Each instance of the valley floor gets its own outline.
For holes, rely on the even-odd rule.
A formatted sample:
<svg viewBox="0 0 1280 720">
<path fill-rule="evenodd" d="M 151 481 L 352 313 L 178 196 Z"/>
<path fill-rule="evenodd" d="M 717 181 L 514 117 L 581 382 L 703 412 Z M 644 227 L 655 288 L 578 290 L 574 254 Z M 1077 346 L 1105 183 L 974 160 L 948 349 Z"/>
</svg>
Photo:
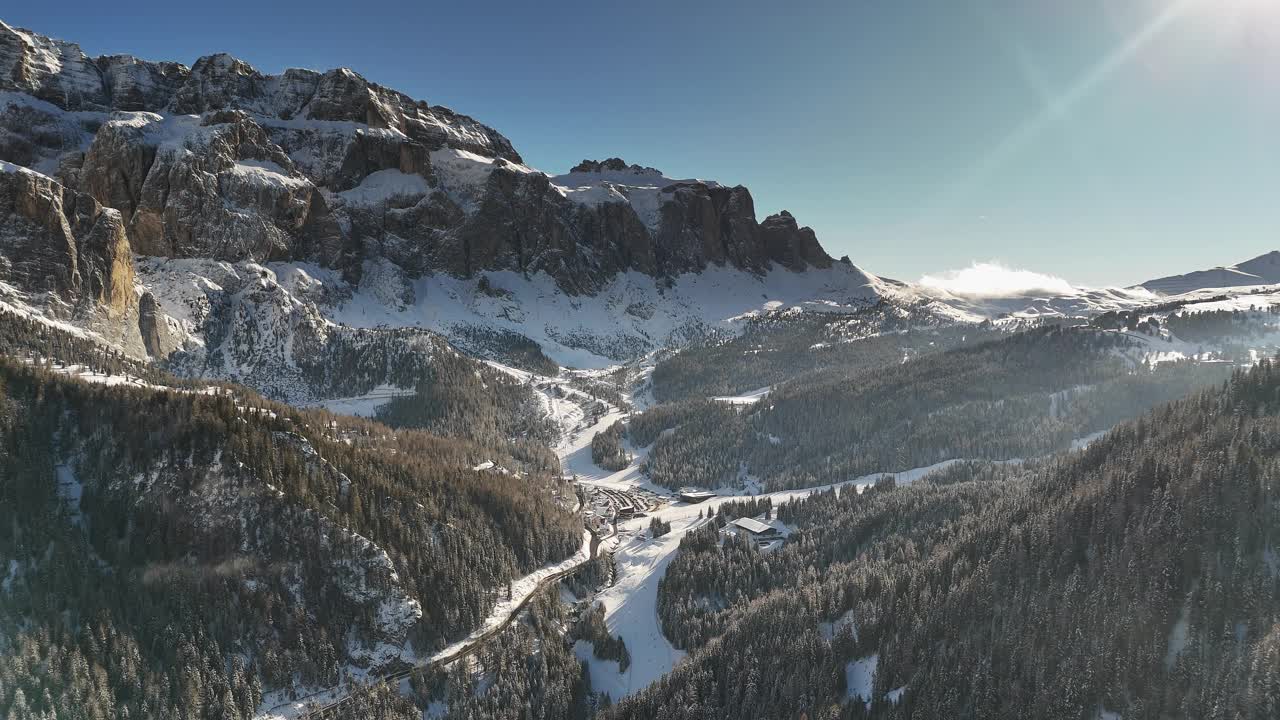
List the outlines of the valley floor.
<svg viewBox="0 0 1280 720">
<path fill-rule="evenodd" d="M 612 554 L 615 567 L 615 581 L 593 599 L 604 606 L 606 627 L 611 634 L 622 638 L 631 657 L 630 667 L 622 673 L 617 662 L 595 658 L 591 645 L 583 640 L 575 644 L 575 653 L 589 664 L 593 691 L 607 692 L 614 701 L 643 690 L 675 667 L 687 654 L 671 645 L 662 632 L 657 610 L 658 586 L 686 534 L 707 523 L 719 505 L 746 496 L 771 498 L 775 505 L 834 488 L 853 488 L 859 492 L 891 474 L 898 484 L 909 484 L 960 461 L 955 458 L 898 473 L 875 473 L 844 482 L 805 489 L 759 494 L 743 489 L 719 489 L 714 497 L 695 505 L 675 500 L 670 490 L 650 483 L 640 471 L 648 450 L 627 446 L 634 459 L 627 467 L 615 472 L 601 468 L 591 461 L 590 438 L 628 416 L 616 408 L 593 425 L 566 439 L 557 449 L 564 473 L 582 484 L 621 491 L 644 490 L 667 499 L 667 504 L 642 516 L 618 522 L 616 534 L 605 543 L 604 551 Z M 648 525 L 654 518 L 671 523 L 671 531 L 658 538 L 649 538 Z M 756 400 L 765 393 L 759 390 L 748 397 Z"/>
</svg>

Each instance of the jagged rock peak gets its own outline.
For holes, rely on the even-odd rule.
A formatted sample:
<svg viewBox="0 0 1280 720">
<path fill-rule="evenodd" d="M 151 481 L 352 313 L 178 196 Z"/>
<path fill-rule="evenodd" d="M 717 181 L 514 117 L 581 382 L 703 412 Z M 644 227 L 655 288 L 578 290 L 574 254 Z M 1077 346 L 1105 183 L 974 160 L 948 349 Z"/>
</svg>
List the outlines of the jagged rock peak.
<svg viewBox="0 0 1280 720">
<path fill-rule="evenodd" d="M 218 110 L 238 109 L 269 118 L 349 121 L 398 132 L 434 150 L 448 145 L 488 157 L 499 157 L 519 164 L 523 160 L 505 136 L 472 118 L 373 83 L 345 67 L 323 73 L 292 68 L 279 75 L 264 75 L 248 63 L 225 53 L 203 56 L 189 69 L 179 63 L 145 61 L 121 55 L 89 59 L 77 45 L 13 27 L 0 20 L 0 90 L 23 92 L 67 110 L 122 110 L 197 114 Z"/>
<path fill-rule="evenodd" d="M 102 74 L 76 44 L 50 38 L 11 26 L 0 20 L 0 90 L 11 90 L 27 93 L 35 97 L 71 110 L 105 105 L 107 100 Z"/>
<path fill-rule="evenodd" d="M 767 217 L 760 225 L 760 230 L 763 236 L 766 251 L 772 260 L 792 269 L 802 269 L 806 266 L 825 268 L 831 267 L 833 260 L 821 246 L 814 231 L 808 227 L 800 227 L 794 217 L 786 210 L 782 210 L 778 213 Z"/>
<path fill-rule="evenodd" d="M 633 164 L 629 165 L 622 159 L 615 157 L 599 161 L 585 159 L 569 171 L 573 173 L 629 172 L 639 175 L 645 175 L 662 176 L 662 172 L 655 168 Z"/>
</svg>

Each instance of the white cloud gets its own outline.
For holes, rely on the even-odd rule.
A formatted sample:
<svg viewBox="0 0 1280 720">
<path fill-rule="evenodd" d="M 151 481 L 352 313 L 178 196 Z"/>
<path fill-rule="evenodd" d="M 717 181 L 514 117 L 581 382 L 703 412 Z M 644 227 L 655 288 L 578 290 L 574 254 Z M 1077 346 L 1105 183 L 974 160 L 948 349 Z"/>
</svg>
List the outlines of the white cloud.
<svg viewBox="0 0 1280 720">
<path fill-rule="evenodd" d="M 985 262 L 975 262 L 966 268 L 925 275 L 920 278 L 919 284 L 927 287 L 945 291 L 954 295 L 971 298 L 1006 298 L 1030 295 L 1075 295 L 1078 291 L 1063 278 L 1027 270 L 1010 268 L 996 261 Z"/>
</svg>

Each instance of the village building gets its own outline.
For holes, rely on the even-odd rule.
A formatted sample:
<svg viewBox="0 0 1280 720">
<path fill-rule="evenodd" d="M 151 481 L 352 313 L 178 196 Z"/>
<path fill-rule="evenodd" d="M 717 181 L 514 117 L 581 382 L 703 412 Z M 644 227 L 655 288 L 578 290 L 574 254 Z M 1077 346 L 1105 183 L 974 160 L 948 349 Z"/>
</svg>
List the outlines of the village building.
<svg viewBox="0 0 1280 720">
<path fill-rule="evenodd" d="M 756 519 L 743 517 L 735 519 L 727 525 L 724 532 L 745 537 L 762 545 L 766 545 L 783 538 L 784 536 L 781 530 L 773 525 Z"/>
<path fill-rule="evenodd" d="M 689 489 L 681 489 L 678 493 L 678 498 L 686 503 L 695 504 L 700 503 L 715 496 L 714 492 Z"/>
</svg>

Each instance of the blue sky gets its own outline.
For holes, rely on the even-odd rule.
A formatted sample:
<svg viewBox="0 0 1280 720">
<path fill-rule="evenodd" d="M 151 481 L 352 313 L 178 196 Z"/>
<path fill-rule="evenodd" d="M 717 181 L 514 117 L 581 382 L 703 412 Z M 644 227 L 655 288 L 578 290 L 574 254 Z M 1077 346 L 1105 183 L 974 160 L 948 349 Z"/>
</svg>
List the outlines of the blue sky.
<svg viewBox="0 0 1280 720">
<path fill-rule="evenodd" d="M 827 249 L 879 274 L 909 279 L 990 259 L 1092 285 L 1133 283 L 1153 276 L 1239 261 L 1280 247 L 1280 0 L 846 0 L 842 2 L 487 2 L 316 2 L 224 0 L 218 3 L 130 2 L 111 5 L 67 1 L 13 4 L 0 15 L 7 22 L 80 43 L 90 55 L 123 52 L 190 63 L 203 54 L 225 50 L 271 73 L 287 67 L 351 67 L 373 80 L 476 117 L 505 133 L 534 167 L 560 173 L 584 157 L 618 156 L 677 175 L 750 186 L 760 216 L 785 208 L 816 230 Z"/>
</svg>

